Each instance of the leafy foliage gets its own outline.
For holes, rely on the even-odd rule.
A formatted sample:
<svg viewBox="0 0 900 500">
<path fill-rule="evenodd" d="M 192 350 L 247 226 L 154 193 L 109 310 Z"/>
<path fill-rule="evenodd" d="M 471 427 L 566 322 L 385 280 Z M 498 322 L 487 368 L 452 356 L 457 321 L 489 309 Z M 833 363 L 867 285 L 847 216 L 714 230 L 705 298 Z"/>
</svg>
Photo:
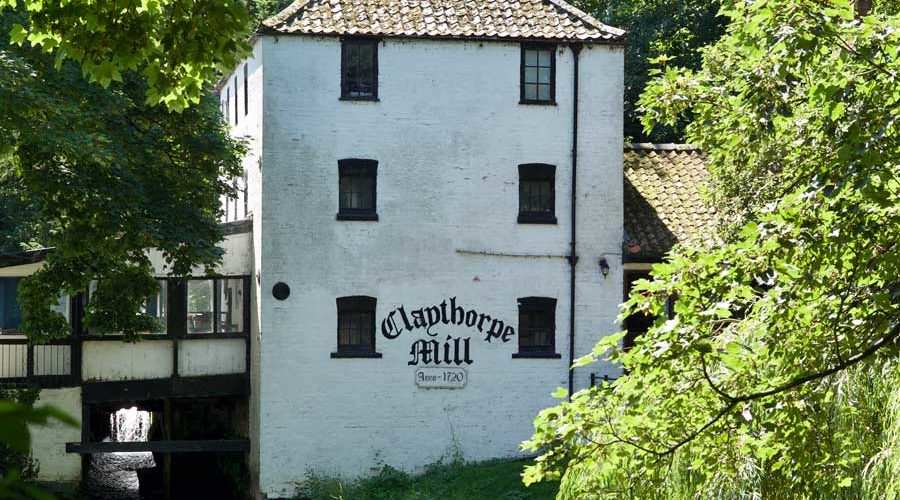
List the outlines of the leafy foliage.
<svg viewBox="0 0 900 500">
<path fill-rule="evenodd" d="M 717 41 L 724 32 L 728 19 L 717 15 L 720 7 L 720 0 L 581 0 L 574 3 L 584 10 L 592 13 L 604 23 L 628 30 L 628 44 L 625 50 L 625 136 L 637 142 L 683 142 L 685 119 L 669 124 L 659 123 L 646 132 L 641 125 L 638 101 L 651 77 L 652 60 L 662 55 L 682 67 L 698 70 L 702 62 L 700 49 Z"/>
<path fill-rule="evenodd" d="M 294 0 L 250 0 L 248 6 L 251 18 L 253 19 L 255 24 L 258 25 L 263 21 L 276 14 L 277 14 L 291 4 Z"/>
<path fill-rule="evenodd" d="M 218 224 L 220 196 L 232 193 L 234 186 L 228 181 L 242 174 L 243 143 L 230 139 L 215 98 L 207 93 L 200 104 L 177 114 L 146 105 L 143 96 L 149 87 L 139 74 L 125 72 L 120 81 L 105 88 L 85 82 L 76 63 L 64 62 L 56 69 L 54 60 L 37 47 L 9 45 L 3 37 L 11 25 L 29 25 L 25 16 L 7 13 L 0 18 L 0 151 L 7 151 L 11 161 L 0 163 L 3 178 L 15 178 L 15 188 L 51 228 L 45 244 L 55 247 L 44 268 L 20 284 L 19 299 L 23 314 L 21 329 L 37 341 L 65 335 L 69 329 L 62 315 L 49 310 L 61 293 L 72 293 L 86 289 L 92 279 L 99 283 L 86 309 L 85 325 L 96 331 L 122 332 L 128 335 L 158 328 L 154 320 L 140 311 L 144 300 L 158 290 L 146 249 L 160 249 L 175 275 L 186 275 L 195 267 L 211 267 L 220 260 L 222 235 Z"/>
<path fill-rule="evenodd" d="M 148 104 L 164 103 L 171 110 L 183 110 L 191 103 L 200 103 L 206 83 L 215 79 L 218 73 L 233 69 L 248 49 L 245 39 L 251 28 L 249 15 L 245 3 L 237 0 L 134 0 L 115 2 L 98 2 L 90 0 L 45 1 L 41 0 L 0 0 L 0 13 L 5 9 L 29 14 L 31 23 L 15 23 L 6 30 L 17 44 L 27 43 L 55 56 L 57 68 L 65 59 L 77 61 L 86 76 L 106 87 L 113 82 L 124 82 L 126 71 L 140 72 L 147 82 L 145 90 Z"/>
<path fill-rule="evenodd" d="M 874 497 L 884 493 L 861 472 L 878 470 L 879 455 L 900 453 L 895 442 L 879 439 L 889 423 L 857 422 L 860 406 L 886 405 L 891 396 L 847 390 L 861 387 L 859 380 L 896 380 L 900 331 L 900 112 L 900 58 L 900 18 L 885 6 L 860 19 L 848 0 L 758 0 L 726 2 L 722 12 L 731 20 L 726 36 L 705 51 L 700 71 L 666 66 L 641 99 L 648 127 L 657 122 L 672 124 L 690 112 L 687 137 L 708 151 L 715 199 L 738 230 L 722 248 L 676 250 L 667 264 L 654 266 L 653 281 L 642 281 L 623 307 L 622 316 L 643 311 L 660 319 L 628 352 L 619 347 L 620 334 L 605 338 L 578 365 L 608 358 L 629 373 L 615 382 L 575 394 L 570 401 L 540 413 L 529 447 L 544 453 L 527 473 L 527 481 L 556 477 L 568 463 L 564 489 L 577 498 L 672 494 L 676 476 L 687 478 L 695 497 L 841 498 L 854 488 Z M 665 303 L 674 296 L 674 319 L 664 317 Z"/>
<path fill-rule="evenodd" d="M 24 196 L 21 185 L 12 173 L 12 158 L 0 159 L 0 253 L 10 253 L 42 247 L 42 242 L 47 240 L 49 229 L 40 216 L 35 203 Z"/>
</svg>

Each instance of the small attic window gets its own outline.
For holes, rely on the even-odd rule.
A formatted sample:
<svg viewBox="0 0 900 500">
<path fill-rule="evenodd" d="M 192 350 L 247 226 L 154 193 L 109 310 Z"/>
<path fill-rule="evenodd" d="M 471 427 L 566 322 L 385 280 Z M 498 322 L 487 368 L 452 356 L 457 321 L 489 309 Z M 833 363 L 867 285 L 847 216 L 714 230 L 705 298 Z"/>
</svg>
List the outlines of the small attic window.
<svg viewBox="0 0 900 500">
<path fill-rule="evenodd" d="M 377 100 L 378 84 L 378 40 L 370 38 L 346 38 L 342 42 L 341 77 L 341 100 Z"/>
</svg>

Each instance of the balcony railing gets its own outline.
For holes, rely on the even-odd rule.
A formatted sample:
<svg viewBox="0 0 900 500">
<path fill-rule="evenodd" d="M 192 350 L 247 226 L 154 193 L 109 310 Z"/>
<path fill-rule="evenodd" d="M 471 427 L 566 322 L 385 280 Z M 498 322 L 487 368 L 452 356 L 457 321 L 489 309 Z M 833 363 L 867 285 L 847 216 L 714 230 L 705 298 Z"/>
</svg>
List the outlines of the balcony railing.
<svg viewBox="0 0 900 500">
<path fill-rule="evenodd" d="M 36 345 L 31 343 L 24 336 L 0 335 L 0 384 L 7 385 L 29 384 L 47 388 L 57 387 L 76 386 L 78 378 L 74 372 L 73 367 L 77 370 L 80 364 L 79 351 L 71 339 Z"/>
</svg>

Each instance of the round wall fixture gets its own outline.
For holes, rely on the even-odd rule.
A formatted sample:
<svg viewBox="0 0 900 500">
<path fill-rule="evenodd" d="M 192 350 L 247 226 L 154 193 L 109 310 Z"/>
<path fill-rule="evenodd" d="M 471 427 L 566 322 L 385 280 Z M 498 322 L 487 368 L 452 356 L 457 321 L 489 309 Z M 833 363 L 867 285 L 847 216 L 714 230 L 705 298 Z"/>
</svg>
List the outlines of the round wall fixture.
<svg viewBox="0 0 900 500">
<path fill-rule="evenodd" d="M 279 282 L 274 285 L 272 292 L 273 296 L 278 300 L 282 301 L 288 298 L 290 294 L 290 288 L 287 284 L 282 282 Z"/>
</svg>

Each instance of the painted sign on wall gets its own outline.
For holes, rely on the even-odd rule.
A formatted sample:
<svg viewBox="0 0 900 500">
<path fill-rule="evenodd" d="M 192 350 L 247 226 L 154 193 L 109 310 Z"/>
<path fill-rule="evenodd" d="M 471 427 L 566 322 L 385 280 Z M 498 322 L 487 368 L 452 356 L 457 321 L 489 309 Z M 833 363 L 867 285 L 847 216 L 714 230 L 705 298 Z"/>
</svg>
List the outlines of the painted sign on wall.
<svg viewBox="0 0 900 500">
<path fill-rule="evenodd" d="M 381 335 L 390 340 L 396 339 L 405 332 L 414 333 L 424 330 L 427 337 L 418 339 L 411 344 L 408 365 L 412 366 L 425 365 L 468 365 L 473 363 L 471 356 L 471 337 L 457 337 L 449 334 L 443 339 L 438 339 L 440 327 L 461 327 L 475 330 L 484 335 L 483 341 L 490 343 L 494 342 L 507 343 L 516 335 L 515 328 L 510 324 L 475 309 L 467 309 L 458 304 L 455 296 L 436 305 L 407 310 L 403 305 L 391 311 L 381 322 Z"/>
<path fill-rule="evenodd" d="M 468 380 L 468 372 L 463 368 L 422 367 L 415 370 L 415 382 L 418 387 L 429 389 L 460 389 L 464 388 Z"/>
</svg>

